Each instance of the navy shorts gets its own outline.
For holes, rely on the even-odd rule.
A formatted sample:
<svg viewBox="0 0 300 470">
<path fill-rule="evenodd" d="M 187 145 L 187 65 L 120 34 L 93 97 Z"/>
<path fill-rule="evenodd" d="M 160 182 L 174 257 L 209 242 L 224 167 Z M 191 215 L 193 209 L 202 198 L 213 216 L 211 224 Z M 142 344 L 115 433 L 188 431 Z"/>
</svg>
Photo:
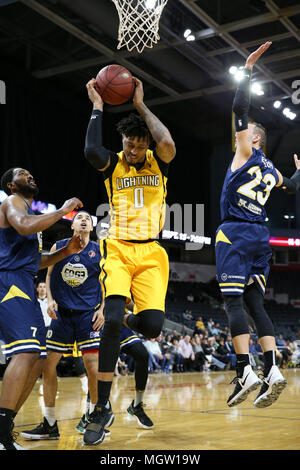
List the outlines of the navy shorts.
<svg viewBox="0 0 300 470">
<path fill-rule="evenodd" d="M 27 352 L 38 352 L 41 357 L 46 357 L 46 330 L 40 305 L 37 299 L 34 282 L 34 277 L 25 271 L 1 271 L 0 276 L 0 336 L 6 344 L 1 346 L 4 354 L 8 358 L 16 354 Z"/>
<path fill-rule="evenodd" d="M 216 237 L 216 244 L 215 248 L 217 277 L 222 295 L 242 295 L 246 286 L 253 281 L 264 295 L 266 283 L 270 268 L 269 263 L 272 253 L 269 242 L 269 231 L 264 225 L 235 221 L 233 222 L 225 222 L 217 228 Z"/>
<path fill-rule="evenodd" d="M 73 350 L 73 346 L 76 341 L 78 350 L 82 352 L 92 349 L 99 348 L 99 331 L 93 330 L 93 324 L 92 319 L 96 310 L 94 309 L 85 312 L 81 311 L 67 310 L 58 307 L 57 319 L 52 319 L 47 332 L 47 350 L 54 351 L 63 354 L 72 354 Z"/>
</svg>

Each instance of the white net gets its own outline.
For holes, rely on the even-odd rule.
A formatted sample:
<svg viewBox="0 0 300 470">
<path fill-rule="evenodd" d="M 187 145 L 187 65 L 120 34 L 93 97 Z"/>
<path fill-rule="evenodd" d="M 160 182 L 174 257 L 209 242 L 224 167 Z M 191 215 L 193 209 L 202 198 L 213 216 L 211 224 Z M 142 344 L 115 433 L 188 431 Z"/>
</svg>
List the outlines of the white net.
<svg viewBox="0 0 300 470">
<path fill-rule="evenodd" d="M 135 47 L 140 54 L 143 51 L 145 47 L 152 48 L 160 39 L 158 32 L 159 28 L 159 21 L 163 10 L 168 1 L 169 0 L 112 0 L 116 6 L 119 16 L 118 49 L 124 46 L 131 52 Z"/>
</svg>

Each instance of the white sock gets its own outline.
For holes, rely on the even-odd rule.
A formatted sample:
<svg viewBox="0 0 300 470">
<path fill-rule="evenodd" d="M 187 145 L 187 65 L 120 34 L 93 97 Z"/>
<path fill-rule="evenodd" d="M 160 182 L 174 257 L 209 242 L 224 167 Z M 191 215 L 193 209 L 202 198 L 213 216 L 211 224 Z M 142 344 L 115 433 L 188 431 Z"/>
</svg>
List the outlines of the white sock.
<svg viewBox="0 0 300 470">
<path fill-rule="evenodd" d="M 44 411 L 44 415 L 48 422 L 50 426 L 53 426 L 55 424 L 56 420 L 56 411 L 55 407 L 45 407 Z"/>
<path fill-rule="evenodd" d="M 140 403 L 143 401 L 144 391 L 136 391 L 136 396 L 134 401 L 134 405 L 135 407 Z"/>
<path fill-rule="evenodd" d="M 82 377 L 80 377 L 80 382 L 81 380 L 82 385 L 87 385 L 88 381 L 88 379 L 86 375 Z"/>
<path fill-rule="evenodd" d="M 94 411 L 96 404 L 94 404 L 90 402 L 89 409 L 89 414 L 90 414 Z"/>
</svg>

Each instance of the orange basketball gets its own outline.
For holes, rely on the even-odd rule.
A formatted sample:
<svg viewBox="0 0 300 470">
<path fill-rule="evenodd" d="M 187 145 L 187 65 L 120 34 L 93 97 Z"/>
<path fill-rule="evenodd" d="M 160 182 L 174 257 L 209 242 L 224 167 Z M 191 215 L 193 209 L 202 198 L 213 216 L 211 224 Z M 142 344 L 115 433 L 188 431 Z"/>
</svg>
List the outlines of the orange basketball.
<svg viewBox="0 0 300 470">
<path fill-rule="evenodd" d="M 100 70 L 96 78 L 97 84 L 95 88 L 100 95 L 104 102 L 113 105 L 118 105 L 124 103 L 130 99 L 133 93 L 135 86 L 132 75 L 126 68 L 122 66 L 117 64 L 112 64 L 114 65 L 109 65 Z"/>
</svg>

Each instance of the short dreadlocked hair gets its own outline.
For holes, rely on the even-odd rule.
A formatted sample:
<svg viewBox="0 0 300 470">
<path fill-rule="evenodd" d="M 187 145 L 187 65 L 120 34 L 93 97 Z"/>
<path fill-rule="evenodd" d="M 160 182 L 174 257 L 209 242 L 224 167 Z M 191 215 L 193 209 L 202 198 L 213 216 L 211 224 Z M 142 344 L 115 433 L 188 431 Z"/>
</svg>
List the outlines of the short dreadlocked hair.
<svg viewBox="0 0 300 470">
<path fill-rule="evenodd" d="M 12 182 L 13 178 L 13 176 L 14 170 L 18 167 L 15 167 L 8 170 L 2 175 L 1 180 L 1 187 L 4 192 L 8 195 L 12 194 L 11 193 L 11 192 L 7 185 L 8 183 Z"/>
<path fill-rule="evenodd" d="M 149 136 L 151 141 L 151 135 L 147 126 L 143 118 L 139 115 L 132 113 L 130 115 L 122 119 L 117 125 L 117 130 L 121 135 L 125 135 L 127 137 L 137 137 L 138 139 L 143 138 Z"/>
</svg>

